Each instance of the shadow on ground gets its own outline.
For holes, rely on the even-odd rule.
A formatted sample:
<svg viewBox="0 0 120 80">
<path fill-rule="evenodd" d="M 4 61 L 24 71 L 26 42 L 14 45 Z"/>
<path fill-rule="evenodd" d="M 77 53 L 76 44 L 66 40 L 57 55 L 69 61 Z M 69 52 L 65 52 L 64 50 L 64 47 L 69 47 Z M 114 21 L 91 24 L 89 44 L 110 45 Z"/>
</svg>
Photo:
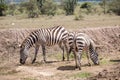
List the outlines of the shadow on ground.
<svg viewBox="0 0 120 80">
<path fill-rule="evenodd" d="M 58 70 L 63 70 L 61 71 L 68 70 L 75 70 L 75 66 L 61 66 L 56 69 Z"/>
<path fill-rule="evenodd" d="M 110 62 L 120 62 L 120 59 L 116 60 L 110 60 Z"/>
</svg>

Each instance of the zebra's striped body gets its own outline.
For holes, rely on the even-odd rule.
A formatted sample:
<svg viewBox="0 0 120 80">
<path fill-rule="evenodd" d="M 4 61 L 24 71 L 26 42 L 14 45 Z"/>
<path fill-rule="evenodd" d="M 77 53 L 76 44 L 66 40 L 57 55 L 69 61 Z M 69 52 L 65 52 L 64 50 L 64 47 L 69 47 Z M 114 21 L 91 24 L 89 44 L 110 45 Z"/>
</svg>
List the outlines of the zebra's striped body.
<svg viewBox="0 0 120 80">
<path fill-rule="evenodd" d="M 46 28 L 42 29 L 36 30 L 32 32 L 31 33 L 23 42 L 21 46 L 20 53 L 20 63 L 24 64 L 26 60 L 28 53 L 28 49 L 34 45 L 35 43 L 35 55 L 32 63 L 34 63 L 36 59 L 37 54 L 39 49 L 39 46 L 42 46 L 43 56 L 44 61 L 46 61 L 45 55 L 46 51 L 45 53 L 45 47 L 47 46 L 51 46 L 57 44 L 58 44 L 63 51 L 63 61 L 64 59 L 64 47 L 61 45 L 66 43 L 64 42 L 67 40 L 68 34 L 67 30 L 64 29 L 66 28 L 59 26 L 56 27 L 48 28 L 44 29 Z"/>
<path fill-rule="evenodd" d="M 69 48 L 70 46 L 68 57 L 68 61 L 69 59 L 69 55 L 71 51 L 74 53 L 75 60 L 76 66 L 77 68 L 78 66 L 80 70 L 81 69 L 80 65 L 81 67 L 81 62 L 80 62 L 83 50 L 84 51 L 86 51 L 87 56 L 88 60 L 88 64 L 91 65 L 89 61 L 90 61 L 89 58 L 91 58 L 91 60 L 92 60 L 94 64 L 99 64 L 98 59 L 98 55 L 95 50 L 94 45 L 94 43 L 92 39 L 87 35 L 83 33 L 71 32 L 69 34 L 68 40 Z"/>
</svg>

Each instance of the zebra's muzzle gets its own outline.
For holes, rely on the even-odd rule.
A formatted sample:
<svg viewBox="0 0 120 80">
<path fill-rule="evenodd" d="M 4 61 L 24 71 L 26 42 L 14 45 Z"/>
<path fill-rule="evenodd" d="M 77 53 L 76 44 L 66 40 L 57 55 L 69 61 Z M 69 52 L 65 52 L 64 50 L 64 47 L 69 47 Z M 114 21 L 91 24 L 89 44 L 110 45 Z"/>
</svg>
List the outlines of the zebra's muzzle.
<svg viewBox="0 0 120 80">
<path fill-rule="evenodd" d="M 21 58 L 20 61 L 20 63 L 23 64 L 25 64 L 25 60 L 24 62 Z"/>
<path fill-rule="evenodd" d="M 96 63 L 95 64 L 95 65 L 99 65 L 99 62 L 98 62 Z"/>
</svg>

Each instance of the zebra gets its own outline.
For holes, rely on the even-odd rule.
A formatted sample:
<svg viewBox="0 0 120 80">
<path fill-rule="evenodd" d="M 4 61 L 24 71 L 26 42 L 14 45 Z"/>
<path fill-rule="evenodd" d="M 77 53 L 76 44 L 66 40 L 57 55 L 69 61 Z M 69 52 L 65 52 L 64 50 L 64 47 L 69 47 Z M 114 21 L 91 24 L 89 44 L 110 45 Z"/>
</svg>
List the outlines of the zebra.
<svg viewBox="0 0 120 80">
<path fill-rule="evenodd" d="M 65 58 L 64 55 L 64 46 L 65 46 L 68 35 L 68 31 L 63 27 L 61 26 L 57 26 L 55 27 L 47 28 L 43 28 L 36 30 L 35 30 L 29 34 L 30 35 L 26 37 L 22 43 L 20 47 L 20 62 L 21 64 L 25 64 L 25 62 L 28 56 L 28 51 L 34 44 L 35 48 L 35 54 L 33 59 L 32 62 L 33 64 L 36 60 L 37 54 L 40 46 L 42 47 L 43 61 L 46 62 L 46 51 L 45 53 L 46 49 L 46 46 L 52 46 L 58 44 L 59 46 L 63 51 L 63 62 Z"/>
<path fill-rule="evenodd" d="M 68 40 L 69 48 L 67 59 L 69 60 L 69 56 L 71 52 L 72 51 L 74 55 L 75 60 L 76 68 L 80 68 L 78 69 L 81 70 L 81 60 L 82 52 L 85 51 L 86 51 L 88 62 L 89 67 L 91 65 L 90 62 L 90 57 L 92 61 L 95 65 L 98 65 L 99 64 L 98 55 L 96 51 L 95 52 L 94 44 L 95 44 L 93 40 L 86 34 L 85 33 L 73 32 L 69 32 Z"/>
</svg>

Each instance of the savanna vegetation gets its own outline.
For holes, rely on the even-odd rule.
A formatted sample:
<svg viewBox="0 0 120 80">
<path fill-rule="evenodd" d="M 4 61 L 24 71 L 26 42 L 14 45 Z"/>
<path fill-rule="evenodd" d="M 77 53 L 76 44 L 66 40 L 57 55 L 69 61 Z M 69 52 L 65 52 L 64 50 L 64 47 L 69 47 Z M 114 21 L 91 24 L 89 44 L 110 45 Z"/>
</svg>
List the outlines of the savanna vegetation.
<svg viewBox="0 0 120 80">
<path fill-rule="evenodd" d="M 82 19 L 84 15 L 95 14 L 101 15 L 102 14 L 113 14 L 120 15 L 120 4 L 119 0 L 102 0 L 101 2 L 97 3 L 98 2 L 93 3 L 89 2 L 83 2 L 81 3 L 77 1 L 79 0 L 60 0 L 60 2 L 58 3 L 53 0 L 29 0 L 29 2 L 23 2 L 19 4 L 7 4 L 6 5 L 5 0 L 0 0 L 0 16 L 7 15 L 20 15 L 27 14 L 26 16 L 30 18 L 40 17 L 38 16 L 41 15 L 47 15 L 49 16 L 53 15 L 51 16 L 58 15 L 73 15 L 75 16 L 75 20 L 78 20 Z"/>
</svg>

